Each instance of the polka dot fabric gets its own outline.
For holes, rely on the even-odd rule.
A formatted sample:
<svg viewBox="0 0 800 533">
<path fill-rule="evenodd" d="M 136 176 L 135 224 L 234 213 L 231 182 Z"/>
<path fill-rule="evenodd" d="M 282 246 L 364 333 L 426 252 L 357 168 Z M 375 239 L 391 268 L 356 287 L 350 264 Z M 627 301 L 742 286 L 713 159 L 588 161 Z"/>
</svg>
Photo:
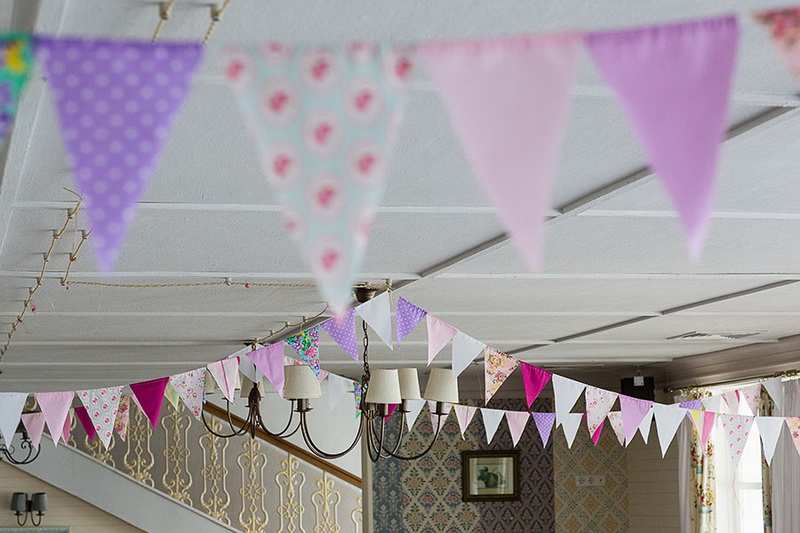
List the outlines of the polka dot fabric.
<svg viewBox="0 0 800 533">
<path fill-rule="evenodd" d="M 426 317 L 428 312 L 412 304 L 403 298 L 399 296 L 396 311 L 396 319 L 397 339 L 398 343 L 414 330 L 419 323 Z"/>
<path fill-rule="evenodd" d="M 410 55 L 400 50 L 358 43 L 336 48 L 313 46 L 293 48 L 280 42 L 245 47 L 235 46 L 226 49 L 222 62 L 224 71 L 239 101 L 246 124 L 255 140 L 265 174 L 283 208 L 284 221 L 316 279 L 323 297 L 337 316 L 343 315 L 350 297 L 355 273 L 359 271 L 377 206 L 380 202 L 392 139 L 405 104 L 405 82 L 411 71 Z"/>
<path fill-rule="evenodd" d="M 734 468 L 738 465 L 746 443 L 749 437 L 754 418 L 750 416 L 732 415 L 720 415 L 720 422 L 727 441 L 729 454 L 733 463 Z"/>
<path fill-rule="evenodd" d="M 202 57 L 202 48 L 200 44 L 134 42 L 95 40 L 41 38 L 36 41 L 38 58 L 43 63 L 61 127 L 62 136 L 78 189 L 84 199 L 92 233 L 90 238 L 100 270 L 107 273 L 112 270 L 135 212 L 135 207 L 144 193 L 177 113 L 189 90 L 191 81 Z"/>
<path fill-rule="evenodd" d="M 117 387 L 105 388 L 90 390 L 84 390 L 76 392 L 85 407 L 89 418 L 97 434 L 106 448 L 108 447 L 114 428 L 116 418 L 121 397 L 122 386 Z"/>
<path fill-rule="evenodd" d="M 349 309 L 345 315 L 340 318 L 334 317 L 322 323 L 322 327 L 334 341 L 357 362 L 359 358 L 356 334 L 355 317 L 355 309 Z"/>
</svg>

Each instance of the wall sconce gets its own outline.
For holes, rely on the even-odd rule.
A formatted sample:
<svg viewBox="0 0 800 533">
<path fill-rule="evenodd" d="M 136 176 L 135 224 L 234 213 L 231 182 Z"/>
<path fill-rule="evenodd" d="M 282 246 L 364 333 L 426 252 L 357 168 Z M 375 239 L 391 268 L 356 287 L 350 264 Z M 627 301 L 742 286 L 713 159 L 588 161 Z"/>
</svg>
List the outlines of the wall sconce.
<svg viewBox="0 0 800 533">
<path fill-rule="evenodd" d="M 27 493 L 19 492 L 15 492 L 12 496 L 10 509 L 14 511 L 17 518 L 18 525 L 23 526 L 26 524 L 28 516 L 30 513 L 32 525 L 37 526 L 41 524 L 42 517 L 48 509 L 47 494 L 42 492 L 38 493 L 33 493 L 32 498 L 28 499 Z"/>
</svg>

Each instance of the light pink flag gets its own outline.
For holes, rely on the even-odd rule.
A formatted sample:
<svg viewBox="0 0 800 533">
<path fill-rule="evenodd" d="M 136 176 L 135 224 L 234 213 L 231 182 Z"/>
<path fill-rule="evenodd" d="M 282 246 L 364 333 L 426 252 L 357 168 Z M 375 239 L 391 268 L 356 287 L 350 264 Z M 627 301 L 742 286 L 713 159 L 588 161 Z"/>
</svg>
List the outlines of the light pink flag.
<svg viewBox="0 0 800 533">
<path fill-rule="evenodd" d="M 543 389 L 552 378 L 552 373 L 524 362 L 520 362 L 520 366 L 522 371 L 523 382 L 526 394 L 527 406 L 530 408 L 532 404 L 539 395 Z"/>
<path fill-rule="evenodd" d="M 78 391 L 77 394 L 85 407 L 88 420 L 92 425 L 97 435 L 101 440 L 105 447 L 107 448 L 110 442 L 121 396 L 122 386 L 87 390 Z"/>
<path fill-rule="evenodd" d="M 740 460 L 742 453 L 748 439 L 754 419 L 754 417 L 735 415 L 720 415 L 721 423 L 728 445 L 728 450 L 735 470 Z"/>
<path fill-rule="evenodd" d="M 225 397 L 232 403 L 234 403 L 235 393 L 235 388 L 239 364 L 238 357 L 232 357 L 227 359 L 223 359 L 210 364 L 206 367 L 213 377 Z"/>
<path fill-rule="evenodd" d="M 553 428 L 556 416 L 556 413 L 538 412 L 533 412 L 531 415 L 535 423 L 544 447 L 546 447 Z"/>
<path fill-rule="evenodd" d="M 735 16 L 629 30 L 597 33 L 586 36 L 588 48 L 607 83 L 614 88 L 632 123 L 651 165 L 669 194 L 686 232 L 690 257 L 695 260 L 699 258 L 708 229 L 714 194 L 718 157 L 726 126 L 728 106 L 740 29 Z"/>
<path fill-rule="evenodd" d="M 538 268 L 544 221 L 550 204 L 552 181 L 555 174 L 569 101 L 570 88 L 574 80 L 582 44 L 579 33 L 556 34 L 472 41 L 424 44 L 418 49 L 437 87 L 468 158 L 516 247 L 531 268 Z"/>
<path fill-rule="evenodd" d="M 44 416 L 48 430 L 56 447 L 63 433 L 64 421 L 71 406 L 74 395 L 74 391 L 66 391 L 64 392 L 34 393 L 34 394 Z"/>
<path fill-rule="evenodd" d="M 264 346 L 247 354 L 246 355 L 264 375 L 276 390 L 281 397 L 283 396 L 285 356 L 284 355 L 284 342 L 279 342 L 274 344 Z"/>
<path fill-rule="evenodd" d="M 739 410 L 739 396 L 737 391 L 733 390 L 734 391 L 729 391 L 722 394 L 723 403 L 728 406 L 726 412 L 733 414 L 738 414 Z"/>
<path fill-rule="evenodd" d="M 426 320 L 428 335 L 428 366 L 436 356 L 458 332 L 456 328 L 427 313 Z"/>
<path fill-rule="evenodd" d="M 769 28 L 772 38 L 782 55 L 788 69 L 793 76 L 796 84 L 800 86 L 800 7 L 784 8 L 754 13 L 755 19 Z"/>
<path fill-rule="evenodd" d="M 618 411 L 608 413 L 607 417 L 615 435 L 617 438 L 620 445 L 624 445 L 625 439 L 623 424 L 624 422 L 622 417 L 622 413 Z"/>
<path fill-rule="evenodd" d="M 32 442 L 34 447 L 38 449 L 40 447 L 40 443 L 44 428 L 46 419 L 43 412 L 38 412 L 34 413 L 21 414 L 21 420 Z"/>
<path fill-rule="evenodd" d="M 585 396 L 586 405 L 587 425 L 589 434 L 596 446 L 600 433 L 597 431 L 616 401 L 618 394 L 613 392 L 591 386 L 587 386 L 584 392 Z"/>
<path fill-rule="evenodd" d="M 470 422 L 478 409 L 477 407 L 456 404 L 453 406 L 462 436 L 462 441 L 465 437 L 465 432 Z"/>
<path fill-rule="evenodd" d="M 630 397 L 623 395 L 619 396 L 625 439 L 626 446 L 631 442 L 645 417 L 651 409 L 653 402 Z"/>
<path fill-rule="evenodd" d="M 157 379 L 139 383 L 131 384 L 130 387 L 134 397 L 138 400 L 138 404 L 152 425 L 154 430 L 158 423 L 164 399 L 164 393 L 169 380 L 167 377 Z"/>
<path fill-rule="evenodd" d="M 485 400 L 487 404 L 497 391 L 518 366 L 520 361 L 514 357 L 510 356 L 491 347 L 487 346 L 484 350 L 485 382 Z"/>
<path fill-rule="evenodd" d="M 761 390 L 761 384 L 758 383 L 753 385 L 739 389 L 738 390 L 740 401 L 744 401 L 753 415 L 758 415 Z"/>
<path fill-rule="evenodd" d="M 506 419 L 512 439 L 513 446 L 516 446 L 530 418 L 530 414 L 526 411 L 506 411 L 505 415 Z"/>
</svg>

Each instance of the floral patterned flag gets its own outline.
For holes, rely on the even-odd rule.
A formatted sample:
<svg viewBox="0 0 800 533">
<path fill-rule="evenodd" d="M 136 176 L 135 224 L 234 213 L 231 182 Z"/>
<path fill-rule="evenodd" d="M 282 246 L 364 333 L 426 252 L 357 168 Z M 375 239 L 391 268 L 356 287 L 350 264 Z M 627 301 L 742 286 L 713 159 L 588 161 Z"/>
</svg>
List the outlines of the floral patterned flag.
<svg viewBox="0 0 800 533">
<path fill-rule="evenodd" d="M 334 317 L 322 323 L 321 326 L 336 343 L 358 363 L 359 357 L 357 342 L 355 318 L 355 310 L 351 308 L 341 317 Z"/>
<path fill-rule="evenodd" d="M 362 398 L 363 390 L 361 382 L 353 381 L 353 385 L 355 406 L 355 415 L 357 419 L 361 415 L 361 402 Z"/>
<path fill-rule="evenodd" d="M 130 407 L 131 400 L 130 396 L 123 396 L 120 401 L 120 402 L 114 424 L 114 428 L 122 440 L 122 442 L 126 440 L 128 425 L 129 425 Z"/>
<path fill-rule="evenodd" d="M 106 448 L 107 448 L 111 439 L 115 421 L 121 396 L 122 385 L 118 387 L 113 387 L 90 390 L 82 390 L 77 393 L 86 409 L 89 418 L 97 434 Z"/>
<path fill-rule="evenodd" d="M 600 434 L 597 430 L 603 422 L 617 399 L 619 394 L 590 386 L 586 386 L 585 393 L 587 423 L 589 434 L 596 446 Z"/>
<path fill-rule="evenodd" d="M 720 415 L 720 420 L 728 445 L 729 454 L 733 463 L 734 470 L 738 465 L 749 435 L 755 417 L 735 415 Z"/>
<path fill-rule="evenodd" d="M 315 326 L 307 330 L 303 331 L 285 339 L 285 342 L 291 346 L 298 353 L 305 363 L 309 365 L 314 372 L 318 379 L 322 379 L 320 372 L 319 349 L 318 350 L 319 336 L 319 326 Z"/>
<path fill-rule="evenodd" d="M 742 401 L 746 403 L 751 413 L 755 416 L 757 416 L 759 411 L 759 405 L 761 394 L 761 384 L 760 383 L 739 389 L 738 390 L 740 402 Z"/>
<path fill-rule="evenodd" d="M 418 324 L 426 317 L 428 312 L 412 304 L 403 298 L 399 296 L 396 308 L 396 320 L 397 342 L 400 342 L 415 329 Z"/>
<path fill-rule="evenodd" d="M 484 350 L 485 380 L 485 401 L 488 403 L 505 381 L 519 365 L 519 360 L 502 352 L 498 351 L 491 347 L 487 346 Z"/>
<path fill-rule="evenodd" d="M 794 444 L 799 454 L 800 452 L 800 417 L 787 417 L 785 420 Z"/>
<path fill-rule="evenodd" d="M 238 99 L 243 116 L 256 144 L 265 174 L 283 208 L 285 223 L 302 252 L 316 279 L 323 297 L 337 316 L 343 315 L 350 298 L 354 279 L 361 266 L 376 208 L 380 201 L 393 138 L 405 105 L 405 82 L 410 73 L 410 55 L 390 47 L 358 43 L 342 47 L 294 46 L 278 43 L 265 43 L 249 46 L 231 46 L 226 49 L 223 60 L 224 71 Z"/>
<path fill-rule="evenodd" d="M 170 383 L 174 388 L 186 406 L 192 413 L 195 417 L 199 418 L 202 413 L 202 408 L 205 397 L 204 397 L 205 369 L 196 369 L 187 372 L 175 375 L 170 377 Z"/>
<path fill-rule="evenodd" d="M 785 62 L 796 83 L 800 86 L 800 6 L 759 12 L 754 14 L 755 19 L 768 29 L 775 44 L 783 56 Z"/>
<path fill-rule="evenodd" d="M 0 148 L 8 135 L 17 110 L 18 103 L 23 89 L 33 68 L 33 60 L 29 35 L 17 33 L 0 36 Z"/>
<path fill-rule="evenodd" d="M 617 438 L 620 445 L 623 446 L 625 442 L 624 423 L 622 413 L 618 411 L 608 412 L 607 418 L 614 433 Z"/>
</svg>

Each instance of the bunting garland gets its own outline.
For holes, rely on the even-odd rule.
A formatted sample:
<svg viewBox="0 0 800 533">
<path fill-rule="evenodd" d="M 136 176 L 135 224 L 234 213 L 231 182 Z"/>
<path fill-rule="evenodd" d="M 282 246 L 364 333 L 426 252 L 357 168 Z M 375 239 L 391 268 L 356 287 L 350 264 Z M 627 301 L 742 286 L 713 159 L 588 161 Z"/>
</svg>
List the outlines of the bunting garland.
<svg viewBox="0 0 800 533">
<path fill-rule="evenodd" d="M 18 33 L 0 36 L 0 148 L 4 145 L 16 115 L 19 99 L 33 69 L 33 60 L 31 49 L 30 37 L 25 34 Z"/>
<path fill-rule="evenodd" d="M 497 391 L 518 366 L 520 361 L 513 357 L 487 346 L 484 350 L 485 382 L 485 400 L 487 404 Z"/>
<path fill-rule="evenodd" d="M 396 321 L 397 339 L 398 343 L 405 339 L 427 315 L 426 311 L 412 304 L 402 297 L 399 297 L 396 308 Z"/>
<path fill-rule="evenodd" d="M 318 325 L 307 330 L 300 332 L 286 339 L 285 342 L 294 349 L 303 360 L 313 371 L 320 380 L 320 372 L 319 351 L 318 346 L 319 340 Z"/>
<path fill-rule="evenodd" d="M 123 441 L 126 440 L 128 425 L 129 425 L 130 409 L 131 400 L 130 396 L 123 396 L 120 401 L 114 423 L 114 429 Z"/>
<path fill-rule="evenodd" d="M 334 317 L 322 323 L 321 326 L 336 343 L 358 363 L 359 357 L 356 334 L 355 315 L 355 310 L 351 308 L 342 317 Z"/>
</svg>

